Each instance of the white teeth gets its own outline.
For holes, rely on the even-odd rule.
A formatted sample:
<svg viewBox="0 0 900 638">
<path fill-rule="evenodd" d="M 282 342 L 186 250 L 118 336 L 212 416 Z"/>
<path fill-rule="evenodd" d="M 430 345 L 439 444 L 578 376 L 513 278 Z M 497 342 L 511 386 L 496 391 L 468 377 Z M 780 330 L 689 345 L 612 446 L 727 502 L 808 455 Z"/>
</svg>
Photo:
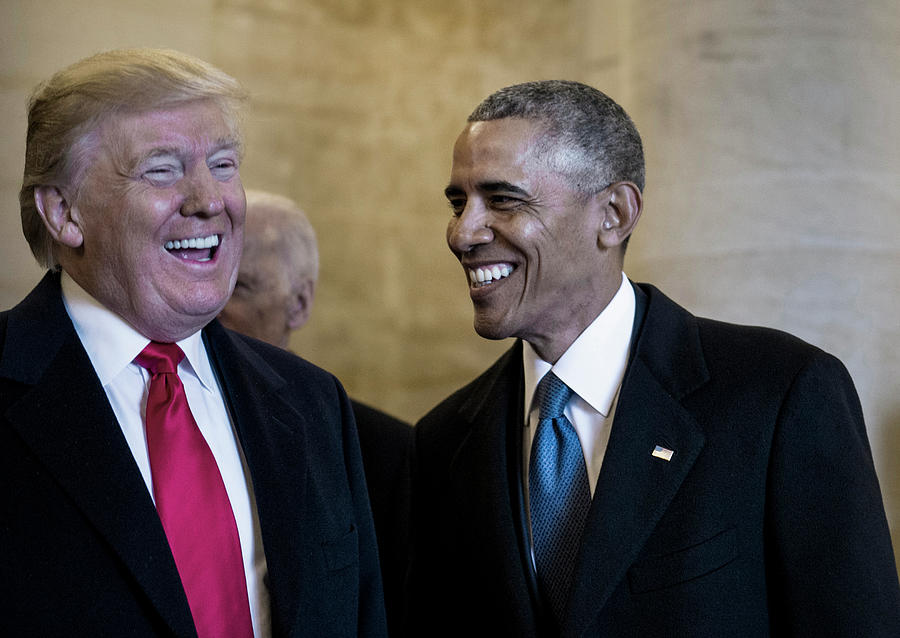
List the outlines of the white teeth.
<svg viewBox="0 0 900 638">
<path fill-rule="evenodd" d="M 507 277 L 513 272 L 514 267 L 509 264 L 501 263 L 468 270 L 469 279 L 475 287 L 479 287 L 490 284 L 494 281 Z"/>
<path fill-rule="evenodd" d="M 171 240 L 166 242 L 164 246 L 166 250 L 175 250 L 191 248 L 202 249 L 208 249 L 219 245 L 218 235 L 213 234 L 204 238 L 187 238 L 179 240 Z"/>
</svg>

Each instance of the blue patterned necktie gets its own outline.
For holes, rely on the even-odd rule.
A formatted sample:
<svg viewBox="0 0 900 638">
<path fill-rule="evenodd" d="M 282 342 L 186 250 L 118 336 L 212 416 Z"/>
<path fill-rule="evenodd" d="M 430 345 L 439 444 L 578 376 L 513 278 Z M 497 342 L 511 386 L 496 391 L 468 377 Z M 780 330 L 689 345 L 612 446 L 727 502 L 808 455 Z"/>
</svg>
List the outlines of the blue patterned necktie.
<svg viewBox="0 0 900 638">
<path fill-rule="evenodd" d="M 543 595 L 549 602 L 558 624 L 562 620 L 574 570 L 578 550 L 591 499 L 585 462 L 577 434 L 563 411 L 573 391 L 552 372 L 548 372 L 540 382 L 536 391 L 539 408 L 539 421 L 533 440 L 529 470 L 530 511 L 537 575 Z"/>
</svg>

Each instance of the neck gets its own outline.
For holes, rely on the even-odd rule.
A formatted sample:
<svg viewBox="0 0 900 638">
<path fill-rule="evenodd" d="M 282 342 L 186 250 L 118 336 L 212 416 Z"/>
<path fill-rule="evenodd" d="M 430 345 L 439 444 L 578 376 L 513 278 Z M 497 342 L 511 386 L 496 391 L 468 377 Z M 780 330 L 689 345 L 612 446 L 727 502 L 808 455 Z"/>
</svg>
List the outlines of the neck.
<svg viewBox="0 0 900 638">
<path fill-rule="evenodd" d="M 584 303 L 571 314 L 569 322 L 565 325 L 557 325 L 547 335 L 521 335 L 534 349 L 537 354 L 545 361 L 555 364 L 589 325 L 603 312 L 618 292 L 622 284 L 622 272 L 620 268 L 615 275 L 615 283 L 610 279 L 600 292 L 584 296 Z"/>
</svg>

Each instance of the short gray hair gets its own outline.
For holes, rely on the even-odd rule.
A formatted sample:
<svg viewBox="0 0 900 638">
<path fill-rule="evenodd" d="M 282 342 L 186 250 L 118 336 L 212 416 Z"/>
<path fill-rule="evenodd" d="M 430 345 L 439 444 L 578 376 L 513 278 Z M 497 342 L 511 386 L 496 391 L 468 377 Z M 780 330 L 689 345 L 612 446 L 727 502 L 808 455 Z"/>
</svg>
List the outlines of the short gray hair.
<svg viewBox="0 0 900 638">
<path fill-rule="evenodd" d="M 36 186 L 48 185 L 66 189 L 68 197 L 75 197 L 86 167 L 96 149 L 95 135 L 101 123 L 111 115 L 172 107 L 199 100 L 213 100 L 221 109 L 236 138 L 240 143 L 240 113 L 248 95 L 236 80 L 210 64 L 181 52 L 165 49 L 118 49 L 97 54 L 81 60 L 55 74 L 36 88 L 29 99 L 24 174 L 19 197 L 23 232 L 36 259 L 43 266 L 50 268 L 59 266 L 53 248 L 54 244 L 38 213 L 34 199 Z"/>
<path fill-rule="evenodd" d="M 644 158 L 641 139 L 633 122 L 621 106 L 599 90 L 579 82 L 559 80 L 549 80 L 523 83 L 503 88 L 489 96 L 478 105 L 468 118 L 468 122 L 487 121 L 508 118 L 521 118 L 540 122 L 545 128 L 544 134 L 539 140 L 538 153 L 547 160 L 552 168 L 567 176 L 574 189 L 586 194 L 596 193 L 615 181 L 632 181 L 643 191 L 645 178 Z"/>
<path fill-rule="evenodd" d="M 287 197 L 265 191 L 246 189 L 247 209 L 244 237 L 244 258 L 256 251 L 274 252 L 283 256 L 291 266 L 289 274 L 292 280 L 298 278 L 308 278 L 316 283 L 319 270 L 319 259 L 316 235 L 312 224 L 296 202 Z"/>
</svg>

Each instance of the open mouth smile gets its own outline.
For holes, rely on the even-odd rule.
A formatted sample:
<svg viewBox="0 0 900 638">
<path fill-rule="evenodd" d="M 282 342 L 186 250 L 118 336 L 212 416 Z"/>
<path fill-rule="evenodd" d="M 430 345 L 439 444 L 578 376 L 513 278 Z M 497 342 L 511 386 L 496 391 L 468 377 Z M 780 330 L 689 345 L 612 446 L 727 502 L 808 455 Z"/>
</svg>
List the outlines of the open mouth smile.
<svg viewBox="0 0 900 638">
<path fill-rule="evenodd" d="M 203 262 L 210 261 L 214 257 L 220 242 L 219 235 L 215 234 L 204 237 L 197 237 L 174 240 L 169 240 L 164 244 L 164 248 L 182 259 Z"/>
<path fill-rule="evenodd" d="M 508 277 L 515 269 L 514 265 L 507 263 L 499 263 L 466 269 L 470 280 L 473 287 L 478 288 L 490 285 L 499 280 Z"/>
</svg>

